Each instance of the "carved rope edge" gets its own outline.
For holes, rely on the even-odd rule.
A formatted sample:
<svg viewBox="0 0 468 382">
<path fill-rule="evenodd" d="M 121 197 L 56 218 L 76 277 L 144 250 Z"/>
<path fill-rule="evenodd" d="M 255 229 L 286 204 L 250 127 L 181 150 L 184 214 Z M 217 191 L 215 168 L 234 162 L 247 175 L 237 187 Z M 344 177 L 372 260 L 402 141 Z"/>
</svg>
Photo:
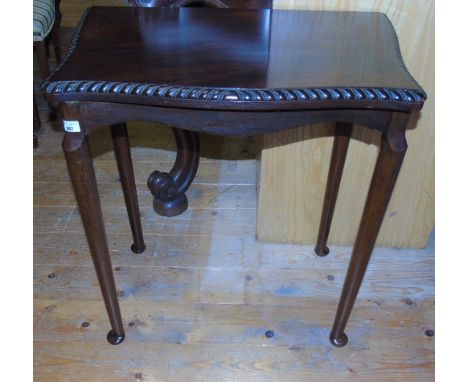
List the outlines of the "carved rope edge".
<svg viewBox="0 0 468 382">
<path fill-rule="evenodd" d="M 80 34 L 91 8 L 88 8 L 82 16 L 78 25 L 73 34 L 69 51 L 65 59 L 41 85 L 42 92 L 52 95 L 81 93 L 102 94 L 117 94 L 131 96 L 144 96 L 202 101 L 249 102 L 264 102 L 297 101 L 307 102 L 314 101 L 344 100 L 379 101 L 388 101 L 420 104 L 428 97 L 409 73 L 404 64 L 400 51 L 396 33 L 392 27 L 395 40 L 396 53 L 403 67 L 418 88 L 417 90 L 394 88 L 368 87 L 329 87 L 307 88 L 284 88 L 272 89 L 238 88 L 194 87 L 137 83 L 97 81 L 89 80 L 63 81 L 50 81 L 54 74 L 63 67 L 73 53 L 77 45 Z"/>
<path fill-rule="evenodd" d="M 349 87 L 319 88 L 263 89 L 196 87 L 184 87 L 180 86 L 119 82 L 93 81 L 59 81 L 51 82 L 45 81 L 41 87 L 42 91 L 52 95 L 80 93 L 125 95 L 130 96 L 143 96 L 202 101 L 251 102 L 307 101 L 348 100 L 381 101 L 389 101 L 409 103 L 422 103 L 426 97 L 424 92 L 415 90 L 388 88 L 361 88 Z"/>
</svg>

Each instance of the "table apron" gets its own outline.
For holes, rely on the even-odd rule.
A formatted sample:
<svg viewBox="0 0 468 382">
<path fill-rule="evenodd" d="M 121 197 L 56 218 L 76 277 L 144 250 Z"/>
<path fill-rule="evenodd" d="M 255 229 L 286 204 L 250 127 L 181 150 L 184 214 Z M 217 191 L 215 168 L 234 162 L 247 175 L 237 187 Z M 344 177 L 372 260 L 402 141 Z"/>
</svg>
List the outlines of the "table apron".
<svg viewBox="0 0 468 382">
<path fill-rule="evenodd" d="M 65 102 L 60 105 L 65 120 L 77 120 L 84 126 L 86 134 L 90 134 L 100 127 L 131 121 L 138 121 L 153 122 L 187 130 L 215 135 L 228 136 L 248 136 L 265 134 L 321 122 L 343 122 L 363 125 L 369 128 L 385 132 L 390 124 L 392 111 L 367 109 L 363 110 L 345 109 L 325 110 L 271 111 L 229 111 L 173 108 L 136 105 L 130 104 L 96 102 Z"/>
</svg>

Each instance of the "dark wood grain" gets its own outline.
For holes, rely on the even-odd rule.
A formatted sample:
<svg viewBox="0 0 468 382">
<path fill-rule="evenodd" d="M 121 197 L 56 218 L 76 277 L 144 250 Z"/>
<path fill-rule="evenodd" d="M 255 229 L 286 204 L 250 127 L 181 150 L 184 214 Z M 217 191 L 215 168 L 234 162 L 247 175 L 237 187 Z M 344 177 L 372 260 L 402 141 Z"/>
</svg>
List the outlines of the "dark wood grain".
<svg viewBox="0 0 468 382">
<path fill-rule="evenodd" d="M 131 6 L 144 7 L 202 7 L 225 8 L 257 9 L 270 9 L 272 6 L 272 0 L 128 0 L 128 4 Z"/>
<path fill-rule="evenodd" d="M 387 17 L 380 13 L 258 10 L 200 8 L 148 8 L 92 7 L 83 18 L 72 42 L 71 51 L 64 65 L 41 87 L 50 99 L 59 101 L 76 100 L 89 100 L 185 107 L 265 110 L 264 109 L 345 107 L 362 108 L 405 108 L 409 111 L 422 106 L 425 94 L 408 72 L 402 61 L 395 32 Z"/>
</svg>

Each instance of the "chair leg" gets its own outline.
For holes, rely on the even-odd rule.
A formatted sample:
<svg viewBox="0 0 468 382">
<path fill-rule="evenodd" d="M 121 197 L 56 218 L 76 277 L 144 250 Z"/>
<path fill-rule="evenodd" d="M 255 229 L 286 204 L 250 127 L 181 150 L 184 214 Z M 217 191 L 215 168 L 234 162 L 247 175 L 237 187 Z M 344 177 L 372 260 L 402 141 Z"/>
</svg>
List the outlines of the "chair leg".
<svg viewBox="0 0 468 382">
<path fill-rule="evenodd" d="M 33 44 L 34 51 L 38 60 L 39 68 L 42 80 L 46 79 L 49 76 L 50 72 L 49 67 L 46 50 L 46 43 L 43 41 L 35 41 Z"/>
<path fill-rule="evenodd" d="M 50 72 L 47 56 L 46 49 L 46 45 L 45 41 L 35 41 L 33 44 L 33 48 L 35 53 L 38 60 L 41 77 L 44 80 L 49 76 Z M 49 120 L 55 120 L 56 116 L 56 110 L 52 103 L 48 101 L 49 115 Z"/>
<path fill-rule="evenodd" d="M 60 6 L 61 0 L 55 0 L 55 19 L 54 26 L 52 32 L 52 39 L 54 46 L 54 52 L 56 60 L 57 65 L 58 65 L 62 62 L 62 58 L 60 44 L 60 27 L 62 16 L 60 9 Z"/>
<path fill-rule="evenodd" d="M 142 229 L 141 225 L 141 221 L 134 175 L 130 148 L 126 123 L 111 125 L 111 130 L 116 158 L 124 196 L 131 228 L 134 242 L 130 248 L 133 252 L 138 254 L 144 252 L 145 248 Z"/>
<path fill-rule="evenodd" d="M 36 99 L 33 92 L 33 148 L 37 148 L 38 146 L 38 138 L 36 133 L 41 129 L 41 124 L 39 114 L 37 107 Z"/>
<path fill-rule="evenodd" d="M 118 344 L 124 341 L 125 336 L 112 269 L 102 215 L 94 170 L 87 138 L 83 133 L 66 133 L 63 142 L 63 150 L 76 196 L 92 257 L 99 282 L 112 329 L 108 334 L 107 339 L 112 344 Z"/>
<path fill-rule="evenodd" d="M 56 20 L 53 28 L 51 32 L 51 38 L 53 45 L 55 57 L 57 65 L 58 65 L 62 62 L 62 58 L 60 44 L 60 21 Z"/>
<path fill-rule="evenodd" d="M 404 158 L 407 147 L 405 136 L 405 131 L 408 115 L 401 113 L 394 113 L 388 132 L 382 136 L 381 147 L 374 171 L 364 210 L 344 284 L 333 327 L 330 334 L 330 340 L 334 346 L 340 347 L 346 345 L 348 339 L 344 331 L 365 273 L 382 222 Z"/>
<path fill-rule="evenodd" d="M 352 124 L 348 123 L 337 123 L 335 129 L 335 136 L 332 151 L 327 183 L 318 235 L 317 244 L 315 247 L 315 253 L 319 256 L 326 256 L 329 252 L 327 242 L 331 226 L 332 220 L 343 172 L 352 129 Z"/>
<path fill-rule="evenodd" d="M 50 57 L 50 41 L 48 37 L 46 37 L 44 41 L 45 52 L 46 54 L 47 59 L 51 58 Z"/>
</svg>

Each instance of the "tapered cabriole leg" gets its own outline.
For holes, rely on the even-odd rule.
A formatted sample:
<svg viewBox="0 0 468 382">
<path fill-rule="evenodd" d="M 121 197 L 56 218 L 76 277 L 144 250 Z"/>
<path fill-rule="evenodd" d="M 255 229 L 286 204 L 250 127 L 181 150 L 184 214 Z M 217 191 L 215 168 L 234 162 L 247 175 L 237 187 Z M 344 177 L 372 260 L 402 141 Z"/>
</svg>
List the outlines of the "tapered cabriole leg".
<svg viewBox="0 0 468 382">
<path fill-rule="evenodd" d="M 346 345 L 348 339 L 344 331 L 366 270 L 387 207 L 407 148 L 405 136 L 405 131 L 408 115 L 403 113 L 394 113 L 387 133 L 383 134 L 380 151 L 374 171 L 365 206 L 344 284 L 333 327 L 330 334 L 330 340 L 332 344 L 338 347 Z"/>
<path fill-rule="evenodd" d="M 338 193 L 345 163 L 350 137 L 352 130 L 352 124 L 348 123 L 338 123 L 336 124 L 334 141 L 332 151 L 329 171 L 320 224 L 317 242 L 315 249 L 315 253 L 319 256 L 325 256 L 330 252 L 326 244 L 327 243 Z"/>
<path fill-rule="evenodd" d="M 152 172 L 148 179 L 147 184 L 154 197 L 153 208 L 159 214 L 165 216 L 175 216 L 184 212 L 188 207 L 188 201 L 185 192 L 191 184 L 197 172 L 199 161 L 199 138 L 198 133 L 174 128 L 172 128 L 177 146 L 177 155 L 175 163 L 169 173 L 157 171 Z"/>
<path fill-rule="evenodd" d="M 131 155 L 126 123 L 111 125 L 111 130 L 116 158 L 121 182 L 127 210 L 134 242 L 131 247 L 131 250 L 135 253 L 142 253 L 145 249 L 139 208 L 136 188 Z"/>
<path fill-rule="evenodd" d="M 66 133 L 63 142 L 63 150 L 73 185 L 91 253 L 112 329 L 106 337 L 111 344 L 120 344 L 125 337 L 112 268 L 104 226 L 92 160 L 86 136 L 82 133 Z"/>
</svg>

